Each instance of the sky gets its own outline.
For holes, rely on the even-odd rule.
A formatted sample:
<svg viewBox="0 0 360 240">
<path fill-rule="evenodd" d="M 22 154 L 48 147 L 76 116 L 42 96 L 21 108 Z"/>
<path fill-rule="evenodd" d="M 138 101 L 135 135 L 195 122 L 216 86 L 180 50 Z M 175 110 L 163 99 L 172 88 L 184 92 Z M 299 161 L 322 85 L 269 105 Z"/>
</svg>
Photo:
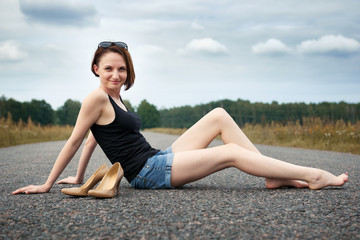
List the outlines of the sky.
<svg viewBox="0 0 360 240">
<path fill-rule="evenodd" d="M 360 103 L 360 1 L 356 0 L 272 0 L 227 0 L 221 1 L 207 0 L 134 0 L 130 1 L 118 0 L 99 1 L 85 0 L 0 0 L 0 95 L 20 101 L 45 100 L 55 109 L 63 105 L 67 99 L 82 101 L 90 92 L 99 87 L 99 80 L 90 71 L 92 58 L 99 42 L 106 40 L 127 42 L 133 60 L 136 76 L 135 85 L 127 91 L 121 91 L 121 96 L 136 107 L 144 98 L 159 109 L 206 103 L 223 99 L 235 100 L 240 99 L 268 103 L 275 101 L 282 103 L 304 102 L 309 103 L 345 101 L 351 103 Z"/>
</svg>

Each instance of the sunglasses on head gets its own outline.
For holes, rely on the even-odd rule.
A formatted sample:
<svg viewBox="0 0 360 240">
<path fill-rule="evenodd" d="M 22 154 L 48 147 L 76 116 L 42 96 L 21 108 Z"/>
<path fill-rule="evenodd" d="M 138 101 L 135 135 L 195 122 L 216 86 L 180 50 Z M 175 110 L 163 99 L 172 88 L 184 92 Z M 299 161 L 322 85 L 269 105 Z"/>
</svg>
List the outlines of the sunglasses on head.
<svg viewBox="0 0 360 240">
<path fill-rule="evenodd" d="M 98 49 L 99 47 L 106 48 L 107 48 L 111 46 L 116 46 L 121 48 L 125 48 L 127 51 L 128 47 L 127 44 L 123 42 L 115 42 L 105 41 L 100 43 L 99 42 Z"/>
</svg>

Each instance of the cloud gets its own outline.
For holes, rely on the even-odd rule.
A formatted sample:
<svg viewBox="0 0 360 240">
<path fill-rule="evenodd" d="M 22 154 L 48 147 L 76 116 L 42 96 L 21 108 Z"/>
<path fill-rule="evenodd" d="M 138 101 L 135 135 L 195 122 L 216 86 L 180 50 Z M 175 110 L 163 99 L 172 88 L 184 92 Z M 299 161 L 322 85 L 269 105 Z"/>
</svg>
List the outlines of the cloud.
<svg viewBox="0 0 360 240">
<path fill-rule="evenodd" d="M 217 41 L 216 41 L 211 38 L 204 38 L 200 39 L 194 39 L 189 42 L 184 49 L 182 49 L 178 50 L 178 54 L 185 54 L 183 55 L 197 53 L 203 54 L 214 55 L 223 55 L 228 53 L 226 46 L 225 46 Z"/>
<path fill-rule="evenodd" d="M 255 31 L 274 31 L 279 30 L 284 31 L 297 30 L 301 28 L 301 26 L 299 25 L 288 23 L 290 24 L 286 24 L 268 23 L 264 23 L 262 24 L 258 24 L 250 26 L 249 29 Z M 247 30 L 247 29 L 248 28 L 244 29 Z"/>
<path fill-rule="evenodd" d="M 136 105 L 145 97 L 158 100 L 152 104 L 167 107 L 198 103 L 198 96 L 207 96 L 206 100 L 221 95 L 225 97 L 248 99 L 252 101 L 296 101 L 345 100 L 360 101 L 360 95 L 355 93 L 355 89 L 359 89 L 359 51 L 347 58 L 334 57 L 328 54 L 314 55 L 306 54 L 300 46 L 303 41 L 310 40 L 319 41 L 319 37 L 332 34 L 354 39 L 360 43 L 360 26 L 354 19 L 359 19 L 360 0 L 351 0 L 344 3 L 340 1 L 307 1 L 307 5 L 300 1 L 283 1 L 279 6 L 265 0 L 257 1 L 211 1 L 191 0 L 121 1 L 117 0 L 101 1 L 77 0 L 0 0 L 0 49 L 1 89 L 6 96 L 25 101 L 35 97 L 48 100 L 58 108 L 69 98 L 83 99 L 92 89 L 98 87 L 98 80 L 92 76 L 88 66 L 97 44 L 105 39 L 127 41 L 134 62 L 137 75 L 137 85 L 124 96 Z M 213 95 L 204 88 L 200 91 L 194 91 L 194 96 L 185 99 L 179 93 L 178 85 L 183 85 L 185 89 L 190 89 L 195 79 L 198 84 L 219 91 Z M 149 92 L 155 83 L 160 87 L 165 84 L 169 90 L 170 99 Z M 333 87 L 337 92 L 328 97 L 319 93 L 325 90 L 316 84 Z M 79 79 L 77 92 L 66 90 L 66 86 L 73 83 L 73 79 Z M 196 41 L 201 42 L 205 37 L 218 44 L 202 44 L 197 47 Z M 51 94 L 47 97 L 43 94 L 65 88 L 64 94 Z M 260 84 L 267 94 L 258 93 L 253 89 Z M 271 46 L 271 39 L 276 39 L 279 47 Z M 317 89 L 314 95 L 308 94 L 307 89 Z M 10 47 L 4 47 L 6 40 L 12 40 Z M 40 88 L 50 90 L 38 92 Z M 218 49 L 214 55 L 211 49 Z M 24 85 L 14 84 L 23 81 Z M 220 85 L 219 79 L 225 79 Z M 6 81 L 11 78 L 15 81 Z M 272 84 L 275 90 L 271 91 Z M 284 82 L 289 84 L 284 87 Z"/>
<path fill-rule="evenodd" d="M 196 20 L 192 22 L 191 27 L 193 30 L 204 30 L 205 28 L 205 27 L 199 24 L 197 20 Z"/>
<path fill-rule="evenodd" d="M 80 26 L 92 25 L 97 22 L 97 13 L 95 7 L 87 1 L 75 1 L 71 0 L 59 1 L 35 0 L 20 0 L 20 9 L 23 14 L 30 20 L 36 22 L 40 22 L 46 24 L 63 25 Z"/>
<path fill-rule="evenodd" d="M 291 48 L 288 47 L 283 43 L 279 40 L 275 39 L 269 39 L 264 43 L 258 43 L 252 46 L 252 52 L 256 54 L 276 55 L 282 55 L 287 54 L 291 52 Z"/>
<path fill-rule="evenodd" d="M 345 56 L 356 53 L 360 51 L 360 43 L 354 39 L 344 37 L 341 35 L 327 35 L 315 40 L 309 40 L 301 42 L 302 43 L 297 46 L 297 50 L 301 53 L 308 54 L 326 54 L 338 56 Z"/>
<path fill-rule="evenodd" d="M 28 56 L 27 52 L 20 50 L 19 46 L 16 42 L 9 40 L 1 43 L 0 44 L 0 60 L 11 61 L 19 61 L 24 59 Z"/>
<path fill-rule="evenodd" d="M 144 55 L 145 55 L 162 54 L 168 52 L 165 49 L 159 46 L 155 45 L 141 45 L 136 48 L 136 51 Z"/>
</svg>

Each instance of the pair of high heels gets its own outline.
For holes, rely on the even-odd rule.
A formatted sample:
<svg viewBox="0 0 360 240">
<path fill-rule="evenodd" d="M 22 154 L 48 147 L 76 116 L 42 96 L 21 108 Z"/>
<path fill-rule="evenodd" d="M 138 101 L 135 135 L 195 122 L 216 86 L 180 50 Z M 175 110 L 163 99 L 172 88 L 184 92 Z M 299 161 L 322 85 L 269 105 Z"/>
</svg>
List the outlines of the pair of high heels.
<svg viewBox="0 0 360 240">
<path fill-rule="evenodd" d="M 89 179 L 85 184 L 80 187 L 67 188 L 63 188 L 61 191 L 62 193 L 73 196 L 92 196 L 102 198 L 109 198 L 115 196 L 115 190 L 117 190 L 117 195 L 119 194 L 119 190 L 120 182 L 124 174 L 123 170 L 119 163 L 117 162 L 109 169 L 107 165 L 103 164 Z M 93 190 L 94 186 L 100 181 L 101 181 L 99 185 Z"/>
</svg>

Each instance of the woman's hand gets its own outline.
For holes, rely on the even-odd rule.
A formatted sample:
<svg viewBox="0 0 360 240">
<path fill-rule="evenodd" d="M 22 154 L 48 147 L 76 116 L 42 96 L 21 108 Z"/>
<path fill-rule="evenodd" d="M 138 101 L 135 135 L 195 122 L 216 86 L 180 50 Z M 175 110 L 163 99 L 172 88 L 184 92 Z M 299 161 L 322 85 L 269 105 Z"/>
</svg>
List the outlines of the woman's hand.
<svg viewBox="0 0 360 240">
<path fill-rule="evenodd" d="M 82 180 L 77 178 L 77 177 L 70 176 L 66 178 L 58 181 L 57 184 L 80 184 L 84 181 Z"/>
<path fill-rule="evenodd" d="M 31 194 L 41 193 L 45 193 L 49 192 L 50 188 L 45 185 L 29 185 L 29 186 L 18 189 L 13 192 L 12 195 L 15 195 L 20 193 Z"/>
</svg>

